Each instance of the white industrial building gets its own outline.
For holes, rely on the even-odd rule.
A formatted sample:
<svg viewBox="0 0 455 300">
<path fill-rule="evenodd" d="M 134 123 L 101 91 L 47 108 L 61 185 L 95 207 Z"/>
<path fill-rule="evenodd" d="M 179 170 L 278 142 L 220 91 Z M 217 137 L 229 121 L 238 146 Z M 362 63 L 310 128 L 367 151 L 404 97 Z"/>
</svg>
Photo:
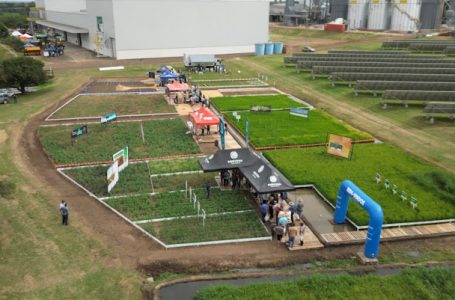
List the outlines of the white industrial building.
<svg viewBox="0 0 455 300">
<path fill-rule="evenodd" d="M 60 34 L 69 42 L 94 51 L 103 55 L 124 59 L 181 56 L 185 53 L 210 54 L 221 54 L 250 53 L 254 52 L 254 44 L 268 42 L 268 26 L 269 2 L 261 0 L 36 0 L 36 6 L 41 9 L 41 18 L 35 22 L 45 29 L 51 28 Z"/>
</svg>

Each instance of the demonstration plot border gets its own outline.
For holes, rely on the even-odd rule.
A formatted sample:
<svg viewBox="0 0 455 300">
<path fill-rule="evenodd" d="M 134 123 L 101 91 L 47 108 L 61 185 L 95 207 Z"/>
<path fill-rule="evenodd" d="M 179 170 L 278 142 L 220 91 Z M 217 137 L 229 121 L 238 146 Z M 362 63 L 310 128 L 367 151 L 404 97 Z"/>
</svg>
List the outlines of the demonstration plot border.
<svg viewBox="0 0 455 300">
<path fill-rule="evenodd" d="M 55 110 L 48 115 L 44 120 L 48 122 L 51 121 L 55 122 L 62 121 L 67 121 L 90 120 L 99 120 L 100 118 L 99 116 L 93 117 L 81 117 L 59 118 L 52 118 L 55 114 L 64 108 L 68 105 L 77 100 L 77 98 L 84 96 L 99 95 L 109 95 L 109 93 L 81 93 L 71 98 L 60 106 Z M 178 112 L 168 112 L 164 113 L 157 113 L 141 114 L 137 114 L 117 115 L 117 117 L 122 118 L 146 117 L 167 116 L 173 117 L 178 115 Z M 161 90 L 157 92 L 137 93 L 122 93 L 125 94 L 148 95 L 165 95 Z M 121 93 L 114 93 L 113 95 L 123 94 Z"/>
<path fill-rule="evenodd" d="M 79 166 L 81 167 L 65 168 L 57 168 L 57 171 L 64 177 L 100 203 L 112 211 L 126 222 L 133 226 L 148 237 L 155 241 L 166 249 L 189 247 L 211 245 L 216 245 L 238 243 L 261 241 L 272 241 L 272 235 L 262 237 L 220 240 L 202 242 L 171 244 L 167 244 L 162 241 L 141 227 L 140 224 L 174 220 L 188 218 L 199 217 L 194 215 L 189 216 L 179 217 L 165 218 L 150 220 L 132 221 L 121 213 L 105 202 L 111 198 L 117 198 L 120 196 L 106 197 L 98 197 L 82 185 L 65 173 L 64 171 L 68 169 L 91 167 L 89 166 Z M 232 212 L 208 214 L 208 216 L 216 216 L 237 214 L 250 212 L 255 210 L 244 210 Z M 261 223 L 266 233 L 270 233 L 266 226 Z M 139 195 L 152 195 L 157 193 L 147 193 Z"/>
</svg>

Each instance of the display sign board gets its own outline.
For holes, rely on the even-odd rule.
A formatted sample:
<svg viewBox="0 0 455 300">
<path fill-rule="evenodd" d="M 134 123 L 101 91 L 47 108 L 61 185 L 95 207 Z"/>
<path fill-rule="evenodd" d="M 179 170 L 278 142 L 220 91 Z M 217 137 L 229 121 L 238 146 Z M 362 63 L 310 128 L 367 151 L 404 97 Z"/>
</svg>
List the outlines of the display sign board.
<svg viewBox="0 0 455 300">
<path fill-rule="evenodd" d="M 350 156 L 352 148 L 352 140 L 349 138 L 332 134 L 329 135 L 327 154 L 328 153 L 337 156 L 346 158 L 350 158 Z"/>
<path fill-rule="evenodd" d="M 289 110 L 290 115 L 306 118 L 308 118 L 309 114 L 309 110 L 304 108 L 290 108 L 290 112 Z"/>
<path fill-rule="evenodd" d="M 71 132 L 71 138 L 76 138 L 84 134 L 87 134 L 88 132 L 88 126 L 86 125 L 83 126 L 75 129 Z"/>
<path fill-rule="evenodd" d="M 101 124 L 105 124 L 113 121 L 116 120 L 117 117 L 115 112 L 108 114 L 102 117 L 101 118 Z"/>
<path fill-rule="evenodd" d="M 103 17 L 101 16 L 96 16 L 97 27 L 97 31 L 100 32 L 104 32 Z"/>
<path fill-rule="evenodd" d="M 253 105 L 252 107 L 251 105 L 250 111 L 253 112 L 270 112 L 272 111 L 272 107 L 271 106 L 267 106 Z"/>
<path fill-rule="evenodd" d="M 126 147 L 114 154 L 113 155 L 113 159 L 114 163 L 117 162 L 118 166 L 118 171 L 120 172 L 124 170 L 128 165 L 128 160 L 129 162 L 128 155 L 128 147 Z"/>
<path fill-rule="evenodd" d="M 108 192 L 109 193 L 110 193 L 117 183 L 119 179 L 119 172 L 118 163 L 119 162 L 115 161 L 112 166 L 109 167 L 107 171 Z"/>
</svg>

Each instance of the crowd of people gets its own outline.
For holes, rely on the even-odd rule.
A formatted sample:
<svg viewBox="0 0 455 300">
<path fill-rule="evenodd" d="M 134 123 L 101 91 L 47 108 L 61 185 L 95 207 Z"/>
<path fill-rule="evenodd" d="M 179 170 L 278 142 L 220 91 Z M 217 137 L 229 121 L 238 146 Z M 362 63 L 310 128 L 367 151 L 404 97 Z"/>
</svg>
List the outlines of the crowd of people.
<svg viewBox="0 0 455 300">
<path fill-rule="evenodd" d="M 303 212 L 304 204 L 302 200 L 300 200 L 296 203 L 288 199 L 287 192 L 283 192 L 279 194 L 275 193 L 268 196 L 264 193 L 259 197 L 262 219 L 263 223 L 270 222 L 272 228 L 277 240 L 281 241 L 283 238 L 287 237 L 287 244 L 289 248 L 292 248 L 297 240 L 302 247 L 304 240 L 304 234 L 306 226 L 303 221 Z"/>
</svg>

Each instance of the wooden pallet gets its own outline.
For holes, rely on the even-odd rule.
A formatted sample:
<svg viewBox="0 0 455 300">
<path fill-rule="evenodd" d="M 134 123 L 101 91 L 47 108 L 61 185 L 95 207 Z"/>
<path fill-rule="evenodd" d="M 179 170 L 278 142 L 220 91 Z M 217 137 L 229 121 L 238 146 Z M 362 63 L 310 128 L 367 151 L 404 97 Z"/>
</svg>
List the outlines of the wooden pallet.
<svg viewBox="0 0 455 300">
<path fill-rule="evenodd" d="M 441 224 L 437 224 L 414 226 L 405 227 L 397 228 L 386 228 L 382 230 L 381 237 L 382 240 L 388 240 L 404 238 L 413 238 L 430 236 L 434 235 L 451 234 L 455 234 L 455 223 L 443 223 Z M 338 244 L 358 242 L 366 240 L 366 229 L 361 231 L 345 232 L 333 233 L 329 233 L 321 234 L 323 241 L 328 244 Z"/>
</svg>

